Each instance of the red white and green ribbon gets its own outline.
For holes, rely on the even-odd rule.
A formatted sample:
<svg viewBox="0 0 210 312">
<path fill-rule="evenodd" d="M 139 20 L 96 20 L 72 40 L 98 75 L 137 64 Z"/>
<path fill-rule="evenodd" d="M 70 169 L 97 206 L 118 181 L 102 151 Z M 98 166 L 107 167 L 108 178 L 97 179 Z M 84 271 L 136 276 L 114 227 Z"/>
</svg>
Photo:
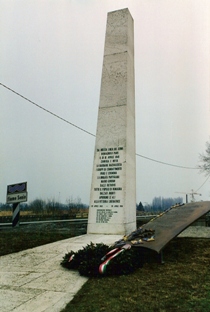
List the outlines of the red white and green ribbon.
<svg viewBox="0 0 210 312">
<path fill-rule="evenodd" d="M 72 254 L 69 259 L 68 262 L 71 262 L 73 260 L 74 256 L 74 254 Z"/>
<path fill-rule="evenodd" d="M 99 267 L 99 272 L 100 274 L 104 274 L 106 270 L 106 268 L 109 264 L 112 259 L 121 253 L 124 252 L 124 249 L 120 249 L 116 248 L 115 249 L 109 252 L 106 256 L 109 254 L 111 254 Z"/>
<path fill-rule="evenodd" d="M 102 258 L 103 260 L 106 259 L 102 264 L 100 264 L 99 268 L 99 272 L 100 274 L 104 274 L 106 271 L 106 269 L 112 259 L 117 256 L 121 253 L 125 251 L 126 249 L 130 249 L 131 247 L 131 246 L 127 244 L 125 245 L 121 248 L 116 248 L 112 250 L 105 255 L 106 256 Z"/>
</svg>

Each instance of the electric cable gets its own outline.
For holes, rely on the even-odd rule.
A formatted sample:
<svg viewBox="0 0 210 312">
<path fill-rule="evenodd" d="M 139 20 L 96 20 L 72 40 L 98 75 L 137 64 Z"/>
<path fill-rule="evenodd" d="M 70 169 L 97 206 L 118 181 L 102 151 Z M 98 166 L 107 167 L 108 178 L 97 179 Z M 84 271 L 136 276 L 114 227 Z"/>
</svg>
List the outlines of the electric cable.
<svg viewBox="0 0 210 312">
<path fill-rule="evenodd" d="M 210 175 L 208 175 L 206 181 L 205 179 L 204 183 L 195 191 L 198 192 L 208 180 L 210 176 Z"/>
<path fill-rule="evenodd" d="M 172 164 L 157 160 L 150 158 L 139 154 L 135 154 L 138 156 L 149 160 L 155 162 L 165 165 L 176 167 L 184 169 L 193 169 L 198 170 L 198 168 L 194 167 L 189 167 L 183 166 Z"/>
<path fill-rule="evenodd" d="M 27 101 L 46 112 L 63 121 L 80 130 L 94 137 L 97 136 L 92 133 L 82 128 L 67 120 L 54 113 L 47 109 L 43 107 L 32 101 L 26 97 L 17 92 L 9 87 L 0 82 L 0 85 L 17 95 Z M 166 165 L 184 169 L 193 169 L 198 170 L 198 168 L 193 167 L 189 167 L 172 164 L 157 160 L 141 155 L 136 153 L 136 156 L 149 160 L 155 162 L 159 163 L 163 165 Z"/>
<path fill-rule="evenodd" d="M 1 85 L 5 88 L 19 96 L 25 100 L 29 102 L 39 108 L 50 114 L 59 119 L 82 131 L 92 136 L 96 136 L 95 135 L 88 131 L 76 125 L 65 119 L 41 106 L 34 102 L 22 95 L 10 88 L 0 82 L 0 86 Z"/>
</svg>

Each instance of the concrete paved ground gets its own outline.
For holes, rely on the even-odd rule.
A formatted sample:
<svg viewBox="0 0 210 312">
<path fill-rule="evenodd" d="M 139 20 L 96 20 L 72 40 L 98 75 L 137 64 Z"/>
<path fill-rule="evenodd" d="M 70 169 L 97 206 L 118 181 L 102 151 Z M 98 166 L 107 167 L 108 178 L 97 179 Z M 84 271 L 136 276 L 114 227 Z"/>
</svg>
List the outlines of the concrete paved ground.
<svg viewBox="0 0 210 312">
<path fill-rule="evenodd" d="M 91 242 L 98 243 L 112 244 L 116 241 L 122 238 L 122 235 L 91 235 L 84 235 L 64 240 L 19 252 L 0 257 L 0 312 L 54 312 L 61 311 L 69 301 L 71 301 L 76 293 L 88 279 L 81 276 L 76 272 L 65 269 L 60 264 L 64 255 L 72 250 L 77 251 Z"/>
</svg>

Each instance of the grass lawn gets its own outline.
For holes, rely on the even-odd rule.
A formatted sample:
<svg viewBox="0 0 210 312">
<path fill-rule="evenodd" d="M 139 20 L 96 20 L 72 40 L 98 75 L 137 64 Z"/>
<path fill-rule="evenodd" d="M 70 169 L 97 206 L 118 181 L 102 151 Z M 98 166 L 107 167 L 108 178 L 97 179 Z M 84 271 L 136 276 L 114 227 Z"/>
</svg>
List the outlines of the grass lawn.
<svg viewBox="0 0 210 312">
<path fill-rule="evenodd" d="M 164 264 L 159 264 L 151 261 L 130 275 L 113 277 L 95 278 L 90 279 L 76 295 L 62 312 L 83 312 L 103 311 L 116 312 L 127 312 L 131 311 L 140 312 L 166 312 L 170 311 L 177 312 L 185 312 L 189 311 L 196 312 L 210 312 L 210 239 L 176 238 L 164 249 Z"/>
<path fill-rule="evenodd" d="M 210 239 L 180 238 L 176 238 L 170 242 L 164 251 L 164 258 L 165 264 L 158 264 L 151 258 L 149 262 L 144 264 L 143 268 L 139 269 L 132 274 L 128 275 L 89 279 L 88 281 L 76 295 L 62 312 L 97 312 L 101 311 L 112 312 L 138 312 L 171 312 L 210 312 Z M 0 228 L 0 255 L 3 255 L 67 238 L 75 236 L 76 232 L 60 225 L 48 225 L 38 226 L 21 226 L 15 229 L 9 228 Z"/>
<path fill-rule="evenodd" d="M 67 223 L 60 222 L 58 223 L 46 223 L 38 224 L 22 225 L 18 227 L 6 226 L 0 227 L 0 256 L 19 251 L 39 246 L 79 235 L 84 234 L 77 226 L 70 225 Z"/>
</svg>

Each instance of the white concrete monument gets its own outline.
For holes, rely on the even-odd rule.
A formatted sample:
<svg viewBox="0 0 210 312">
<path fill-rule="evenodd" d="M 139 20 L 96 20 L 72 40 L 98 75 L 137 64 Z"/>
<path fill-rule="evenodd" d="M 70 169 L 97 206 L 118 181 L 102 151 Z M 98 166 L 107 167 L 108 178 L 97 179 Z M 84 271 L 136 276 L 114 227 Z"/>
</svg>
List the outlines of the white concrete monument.
<svg viewBox="0 0 210 312">
<path fill-rule="evenodd" d="M 107 234 L 127 234 L 136 229 L 136 182 L 135 137 L 135 99 L 134 76 L 134 34 L 133 19 L 128 9 L 124 9 L 108 13 L 101 84 L 100 98 L 95 148 L 90 201 L 88 223 L 88 233 Z"/>
</svg>

